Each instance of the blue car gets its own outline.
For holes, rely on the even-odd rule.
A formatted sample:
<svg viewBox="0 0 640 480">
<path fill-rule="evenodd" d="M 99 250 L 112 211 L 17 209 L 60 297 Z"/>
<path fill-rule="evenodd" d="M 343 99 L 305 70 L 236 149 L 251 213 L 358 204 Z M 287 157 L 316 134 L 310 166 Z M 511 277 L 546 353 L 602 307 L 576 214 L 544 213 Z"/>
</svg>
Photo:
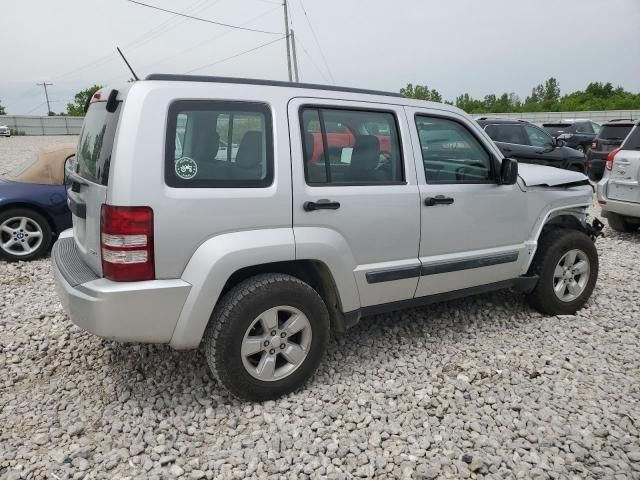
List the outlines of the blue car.
<svg viewBox="0 0 640 480">
<path fill-rule="evenodd" d="M 24 163 L 8 176 L 0 179 L 0 258 L 11 261 L 25 261 L 38 258 L 47 254 L 54 240 L 61 231 L 71 227 L 71 214 L 68 207 L 65 180 L 65 163 L 75 155 L 76 146 L 67 144 L 46 148 L 41 148 L 36 157 Z"/>
</svg>

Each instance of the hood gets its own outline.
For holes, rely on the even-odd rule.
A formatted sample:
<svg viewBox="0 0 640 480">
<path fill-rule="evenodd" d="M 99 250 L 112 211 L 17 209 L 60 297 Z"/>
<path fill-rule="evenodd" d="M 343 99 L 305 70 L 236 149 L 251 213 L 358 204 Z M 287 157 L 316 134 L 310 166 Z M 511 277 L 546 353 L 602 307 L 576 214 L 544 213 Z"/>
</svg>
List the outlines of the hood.
<svg viewBox="0 0 640 480">
<path fill-rule="evenodd" d="M 525 185 L 530 187 L 537 186 L 544 186 L 553 187 L 571 184 L 585 184 L 589 180 L 583 173 L 552 167 L 532 164 L 518 163 L 518 173 Z"/>
</svg>

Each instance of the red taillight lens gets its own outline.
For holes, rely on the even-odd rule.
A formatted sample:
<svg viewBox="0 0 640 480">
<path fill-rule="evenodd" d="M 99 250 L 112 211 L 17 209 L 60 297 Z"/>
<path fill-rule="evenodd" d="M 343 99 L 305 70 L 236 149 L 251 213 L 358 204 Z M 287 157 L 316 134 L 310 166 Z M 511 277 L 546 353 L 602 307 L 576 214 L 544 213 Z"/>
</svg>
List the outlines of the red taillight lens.
<svg viewBox="0 0 640 480">
<path fill-rule="evenodd" d="M 613 166 L 614 160 L 615 155 L 621 150 L 620 146 L 609 153 L 607 157 L 606 165 L 606 169 L 610 171 L 611 171 Z"/>
<path fill-rule="evenodd" d="M 105 278 L 115 281 L 135 281 L 150 280 L 155 279 L 153 243 L 153 210 L 149 207 L 122 207 L 103 204 L 101 211 L 101 250 L 103 274 Z"/>
</svg>

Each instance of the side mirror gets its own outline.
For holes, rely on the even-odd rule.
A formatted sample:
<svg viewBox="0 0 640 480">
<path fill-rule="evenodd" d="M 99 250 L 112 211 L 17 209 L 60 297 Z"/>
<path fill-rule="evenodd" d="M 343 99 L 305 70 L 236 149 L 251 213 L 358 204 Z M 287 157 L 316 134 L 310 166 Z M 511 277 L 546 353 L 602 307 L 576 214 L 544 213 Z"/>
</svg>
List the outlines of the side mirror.
<svg viewBox="0 0 640 480">
<path fill-rule="evenodd" d="M 518 162 L 511 158 L 504 158 L 501 163 L 500 174 L 500 185 L 513 185 L 516 183 L 518 175 Z"/>
</svg>

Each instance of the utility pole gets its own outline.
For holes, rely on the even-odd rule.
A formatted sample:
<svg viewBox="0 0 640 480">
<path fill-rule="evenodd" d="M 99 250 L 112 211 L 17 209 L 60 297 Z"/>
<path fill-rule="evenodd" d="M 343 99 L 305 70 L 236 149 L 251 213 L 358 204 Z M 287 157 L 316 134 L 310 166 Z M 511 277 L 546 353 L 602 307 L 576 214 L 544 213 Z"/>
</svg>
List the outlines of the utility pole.
<svg viewBox="0 0 640 480">
<path fill-rule="evenodd" d="M 287 55 L 288 78 L 291 83 L 292 79 L 291 55 L 289 39 L 290 35 L 289 30 L 288 15 L 288 11 L 287 0 L 283 0 L 285 26 L 286 51 Z"/>
<path fill-rule="evenodd" d="M 44 88 L 47 105 L 47 114 L 48 116 L 50 111 L 51 112 L 47 89 L 47 86 L 51 86 L 54 84 L 50 83 L 46 83 L 46 81 L 43 81 L 43 83 L 38 83 L 35 85 L 39 86 L 43 86 Z"/>
<path fill-rule="evenodd" d="M 298 64 L 297 59 L 296 49 L 295 38 L 294 30 L 292 28 L 291 31 L 291 43 L 292 49 L 293 61 L 295 80 L 297 82 L 299 82 Z"/>
</svg>

